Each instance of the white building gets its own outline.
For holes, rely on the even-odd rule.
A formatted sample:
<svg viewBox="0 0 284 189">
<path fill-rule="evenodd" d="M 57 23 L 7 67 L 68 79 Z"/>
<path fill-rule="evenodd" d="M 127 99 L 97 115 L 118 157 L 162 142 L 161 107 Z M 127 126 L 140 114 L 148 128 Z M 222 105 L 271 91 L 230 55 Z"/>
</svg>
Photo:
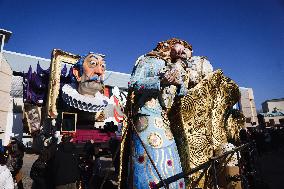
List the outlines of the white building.
<svg viewBox="0 0 284 189">
<path fill-rule="evenodd" d="M 284 98 L 279 98 L 281 99 L 276 99 L 266 100 L 266 101 L 262 103 L 262 107 L 263 113 L 259 114 L 263 116 L 262 119 L 263 123 L 264 121 L 265 126 L 276 126 L 280 125 L 284 126 Z"/>
<path fill-rule="evenodd" d="M 266 100 L 266 101 L 262 103 L 262 109 L 264 113 L 276 111 L 280 112 L 284 112 L 284 98 L 279 98 L 281 99 L 276 99 Z"/>
<path fill-rule="evenodd" d="M 3 54 L 3 50 L 5 43 L 7 43 L 12 33 L 8 31 L 0 29 L 0 81 L 2 81 L 0 87 L 0 137 L 0 141 L 3 145 L 7 145 L 12 134 L 13 126 L 13 102 L 11 98 L 10 97 L 11 84 L 12 76 L 12 70 L 9 64 L 6 60 Z"/>
<path fill-rule="evenodd" d="M 245 125 L 246 127 L 257 126 L 258 124 L 257 113 L 254 98 L 253 92 L 252 88 L 248 88 L 240 87 L 239 90 L 240 88 L 241 97 L 239 103 L 239 108 L 242 113 L 243 113 L 246 119 L 245 121 Z"/>
</svg>

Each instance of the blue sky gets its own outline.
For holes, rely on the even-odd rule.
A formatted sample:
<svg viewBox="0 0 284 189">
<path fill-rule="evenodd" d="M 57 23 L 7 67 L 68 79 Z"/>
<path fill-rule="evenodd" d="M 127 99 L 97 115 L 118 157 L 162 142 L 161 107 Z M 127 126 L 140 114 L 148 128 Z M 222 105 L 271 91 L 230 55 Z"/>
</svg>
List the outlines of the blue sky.
<svg viewBox="0 0 284 189">
<path fill-rule="evenodd" d="M 193 1 L 143 0 L 128 0 L 81 1 L 69 0 L 46 1 L 34 0 L 0 0 L 0 28 L 6 29 L 13 32 L 11 39 L 4 49 L 40 57 L 49 58 L 53 48 L 57 48 L 77 54 L 84 54 L 90 51 L 103 53 L 107 55 L 107 70 L 130 73 L 137 57 L 153 49 L 157 42 L 174 37 L 184 39 L 193 45 L 194 55 L 204 55 L 208 57 L 215 69 L 221 68 L 226 75 L 236 81 L 240 86 L 253 88 L 257 108 L 259 109 L 262 102 L 268 99 L 284 97 L 283 77 L 284 73 L 284 1 L 278 0 L 206 0 Z"/>
</svg>

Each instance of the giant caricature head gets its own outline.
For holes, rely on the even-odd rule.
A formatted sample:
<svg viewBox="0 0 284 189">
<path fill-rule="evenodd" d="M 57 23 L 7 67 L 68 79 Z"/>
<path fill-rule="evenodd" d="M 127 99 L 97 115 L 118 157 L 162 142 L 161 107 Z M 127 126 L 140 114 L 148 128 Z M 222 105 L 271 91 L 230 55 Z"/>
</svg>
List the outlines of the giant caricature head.
<svg viewBox="0 0 284 189">
<path fill-rule="evenodd" d="M 150 53 L 146 54 L 152 56 L 157 56 L 168 61 L 174 61 L 178 59 L 184 59 L 182 60 L 190 59 L 192 55 L 192 47 L 190 44 L 183 40 L 175 38 L 171 38 L 171 39 L 165 41 L 159 42 L 155 48 Z"/>
<path fill-rule="evenodd" d="M 105 66 L 104 55 L 100 54 L 90 53 L 85 57 L 81 59 L 74 67 L 73 69 L 73 73 L 75 77 L 79 84 L 78 88 L 78 92 L 83 95 L 90 95 L 94 96 L 97 92 L 101 92 L 103 89 L 103 82 L 105 70 Z"/>
<path fill-rule="evenodd" d="M 177 43 L 173 45 L 170 50 L 170 56 L 173 60 L 180 59 L 186 59 L 187 57 L 185 52 L 185 48 L 182 44 L 178 43 Z"/>
</svg>

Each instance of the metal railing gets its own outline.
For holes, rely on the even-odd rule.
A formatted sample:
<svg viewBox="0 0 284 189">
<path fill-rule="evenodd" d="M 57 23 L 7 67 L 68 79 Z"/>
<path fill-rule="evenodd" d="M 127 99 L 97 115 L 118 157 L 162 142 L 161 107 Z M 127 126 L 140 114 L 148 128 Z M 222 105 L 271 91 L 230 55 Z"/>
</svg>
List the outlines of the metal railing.
<svg viewBox="0 0 284 189">
<path fill-rule="evenodd" d="M 247 143 L 235 148 L 220 155 L 212 158 L 208 161 L 192 169 L 186 173 L 180 173 L 163 180 L 163 182 L 160 181 L 154 188 L 159 189 L 157 188 L 165 187 L 167 188 L 171 183 L 175 182 L 180 179 L 185 178 L 192 179 L 192 175 L 201 171 L 203 171 L 196 180 L 190 180 L 191 188 L 198 188 L 198 184 L 203 176 L 208 173 L 206 180 L 207 185 L 206 188 L 212 188 L 219 189 L 218 182 L 219 175 L 236 152 L 238 160 L 239 174 L 235 177 L 226 178 L 232 181 L 241 181 L 241 185 L 243 189 L 251 188 L 249 178 L 248 180 L 248 175 L 252 174 L 256 174 L 255 162 L 252 162 L 255 160 L 255 156 L 257 156 L 255 147 L 254 143 Z M 249 168 L 244 164 L 250 164 L 251 168 Z M 244 155 L 244 156 L 239 155 L 241 154 Z"/>
</svg>

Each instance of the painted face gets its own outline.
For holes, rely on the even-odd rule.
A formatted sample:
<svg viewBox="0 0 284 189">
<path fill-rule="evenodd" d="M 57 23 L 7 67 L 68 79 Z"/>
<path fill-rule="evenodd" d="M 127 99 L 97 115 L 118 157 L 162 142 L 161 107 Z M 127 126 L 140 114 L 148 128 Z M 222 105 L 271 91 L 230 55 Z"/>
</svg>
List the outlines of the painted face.
<svg viewBox="0 0 284 189">
<path fill-rule="evenodd" d="M 96 54 L 91 53 L 84 59 L 82 69 L 83 67 L 83 71 L 82 75 L 80 72 L 80 68 L 76 67 L 73 69 L 73 73 L 77 80 L 79 85 L 78 86 L 78 93 L 82 94 L 83 95 L 90 95 L 94 96 L 97 92 L 101 92 L 103 89 L 103 82 L 105 70 L 105 62 L 103 56 Z"/>
<path fill-rule="evenodd" d="M 173 46 L 171 49 L 170 54 L 171 58 L 175 60 L 180 59 L 186 59 L 191 57 L 191 50 L 187 48 L 186 48 L 181 44 L 178 43 L 174 45 Z"/>
<path fill-rule="evenodd" d="M 104 75 L 105 69 L 105 62 L 102 56 L 94 54 L 89 54 L 85 59 L 83 63 L 83 70 L 86 75 L 90 80 L 94 80 L 95 78 L 96 77 Z"/>
</svg>

